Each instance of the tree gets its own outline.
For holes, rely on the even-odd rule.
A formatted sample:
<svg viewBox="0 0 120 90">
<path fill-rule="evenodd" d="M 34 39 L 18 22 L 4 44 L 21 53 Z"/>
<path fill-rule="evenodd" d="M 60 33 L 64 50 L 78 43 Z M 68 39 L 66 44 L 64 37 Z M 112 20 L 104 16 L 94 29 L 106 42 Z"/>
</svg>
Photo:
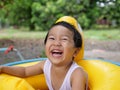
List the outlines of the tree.
<svg viewBox="0 0 120 90">
<path fill-rule="evenodd" d="M 2 15 L 0 15 L 1 16 L 3 21 L 7 19 L 10 23 L 11 25 L 24 26 L 29 27 L 31 31 L 36 29 L 39 30 L 47 30 L 52 24 L 57 19 L 62 16 L 67 15 L 74 16 L 78 21 L 81 24 L 82 28 L 90 28 L 95 24 L 96 24 L 97 19 L 98 19 L 105 16 L 106 17 L 111 21 L 114 19 L 116 20 L 118 27 L 120 24 L 120 18 L 119 14 L 120 10 L 119 5 L 120 7 L 120 0 L 2 0 L 0 3 L 0 8 L 2 8 L 1 13 L 2 11 Z"/>
<path fill-rule="evenodd" d="M 1 8 L 3 9 L 1 10 L 6 9 L 7 12 L 5 14 L 6 18 L 8 18 L 10 23 L 13 25 L 21 26 L 25 26 L 30 27 L 30 30 L 34 30 L 35 28 L 34 29 L 34 25 L 35 24 L 31 23 L 32 14 L 31 16 L 31 6 L 33 1 L 31 0 L 29 0 L 29 2 L 26 0 L 6 0 L 9 2 L 4 2 L 4 0 L 3 1 L 5 5 Z"/>
</svg>

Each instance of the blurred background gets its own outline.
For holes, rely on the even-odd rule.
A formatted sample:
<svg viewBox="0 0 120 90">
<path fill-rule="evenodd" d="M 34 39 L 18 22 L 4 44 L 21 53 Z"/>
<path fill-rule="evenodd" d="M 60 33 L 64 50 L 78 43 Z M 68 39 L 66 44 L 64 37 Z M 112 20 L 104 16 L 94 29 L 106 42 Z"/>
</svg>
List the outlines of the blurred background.
<svg viewBox="0 0 120 90">
<path fill-rule="evenodd" d="M 22 54 L 25 58 L 26 59 L 32 58 L 45 57 L 43 41 L 46 34 L 50 27 L 58 18 L 66 15 L 75 17 L 77 19 L 81 26 L 83 30 L 85 39 L 85 57 L 88 58 L 99 58 L 112 60 L 117 61 L 119 61 L 120 55 L 120 0 L 0 0 L 0 48 L 7 47 L 11 45 L 14 45 Z M 15 61 L 16 57 L 13 53 L 9 55 L 4 55 L 4 54 L 0 52 L 0 63 L 5 63 L 13 61 Z M 17 60 L 19 59 L 18 57 Z"/>
<path fill-rule="evenodd" d="M 0 0 L 0 28 L 14 26 L 14 28 L 19 28 L 23 26 L 24 27 L 29 28 L 30 31 L 38 30 L 41 31 L 47 30 L 55 20 L 62 16 L 67 15 L 74 16 L 78 21 L 81 25 L 83 29 L 98 28 L 119 28 L 120 26 L 120 0 Z"/>
</svg>

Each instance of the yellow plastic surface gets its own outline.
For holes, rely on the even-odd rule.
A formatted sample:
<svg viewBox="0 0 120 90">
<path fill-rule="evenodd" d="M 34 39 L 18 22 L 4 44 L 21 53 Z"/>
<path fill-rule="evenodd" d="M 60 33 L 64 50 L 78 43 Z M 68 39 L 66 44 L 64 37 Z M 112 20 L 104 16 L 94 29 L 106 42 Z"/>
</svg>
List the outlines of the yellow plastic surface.
<svg viewBox="0 0 120 90">
<path fill-rule="evenodd" d="M 0 90 L 35 90 L 30 84 L 23 79 L 16 77 L 4 74 L 1 74 L 0 77 Z"/>
<path fill-rule="evenodd" d="M 81 60 L 77 63 L 85 69 L 88 74 L 89 82 L 89 86 L 90 90 L 120 90 L 120 84 L 119 86 L 120 80 L 120 66 L 115 65 L 108 62 L 103 61 L 99 60 Z M 12 76 L 5 74 L 1 74 L 0 77 L 0 90 L 33 90 L 37 89 L 44 90 L 48 90 L 45 80 L 44 76 L 43 74 L 30 77 L 26 78 L 20 78 L 13 76 Z M 39 62 L 34 62 L 32 63 L 20 64 L 20 66 L 27 66 L 32 65 L 36 63 L 37 63 Z"/>
<path fill-rule="evenodd" d="M 120 84 L 119 86 L 120 80 L 120 66 L 115 65 L 111 63 L 100 60 L 82 60 L 77 63 L 82 66 L 86 71 L 88 73 L 89 79 L 89 86 L 90 90 L 120 90 Z"/>
<path fill-rule="evenodd" d="M 25 78 L 21 78 L 5 74 L 1 74 L 0 77 L 0 90 L 34 90 L 38 89 L 43 90 L 48 90 L 45 80 L 44 75 L 43 74 L 29 77 Z M 36 64 L 37 63 L 39 62 L 28 62 L 30 63 L 25 63 L 17 65 L 15 66 L 24 66 L 24 67 Z"/>
</svg>

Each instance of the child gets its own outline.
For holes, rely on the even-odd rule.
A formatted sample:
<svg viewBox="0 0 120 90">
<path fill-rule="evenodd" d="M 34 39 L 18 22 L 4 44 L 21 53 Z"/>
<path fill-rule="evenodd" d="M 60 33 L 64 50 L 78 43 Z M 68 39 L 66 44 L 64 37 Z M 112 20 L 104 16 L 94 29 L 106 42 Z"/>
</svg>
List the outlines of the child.
<svg viewBox="0 0 120 90">
<path fill-rule="evenodd" d="M 82 46 L 82 38 L 78 27 L 77 29 L 76 26 L 72 25 L 72 23 L 77 23 L 75 19 L 72 17 L 68 16 L 64 16 L 57 21 L 56 22 L 51 28 L 46 36 L 45 40 L 44 41 L 45 47 L 45 51 L 48 59 L 44 61 L 42 61 L 34 65 L 26 67 L 5 66 L 1 66 L 0 69 L 0 73 L 5 73 L 16 76 L 21 77 L 27 77 L 44 73 L 49 90 L 87 90 L 87 75 L 85 71 L 79 66 L 78 66 L 74 60 L 74 59 L 78 53 Z M 71 20 L 74 21 L 72 22 L 70 22 Z"/>
</svg>

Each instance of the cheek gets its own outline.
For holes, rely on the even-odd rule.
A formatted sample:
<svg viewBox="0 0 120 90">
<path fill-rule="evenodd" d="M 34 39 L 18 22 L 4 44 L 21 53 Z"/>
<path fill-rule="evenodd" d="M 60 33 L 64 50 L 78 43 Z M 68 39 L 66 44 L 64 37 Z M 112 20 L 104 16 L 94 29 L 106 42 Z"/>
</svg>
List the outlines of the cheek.
<svg viewBox="0 0 120 90">
<path fill-rule="evenodd" d="M 68 42 L 64 43 L 61 45 L 65 47 L 63 48 L 69 48 L 67 49 L 71 48 L 70 49 L 75 47 L 74 44 L 74 42 Z"/>
<path fill-rule="evenodd" d="M 51 48 L 52 44 L 51 42 L 47 41 L 45 47 L 45 51 L 48 52 L 49 52 L 50 48 Z"/>
<path fill-rule="evenodd" d="M 48 58 L 49 55 L 49 48 L 47 44 L 45 47 L 45 53 Z"/>
<path fill-rule="evenodd" d="M 70 44 L 66 44 L 68 45 L 64 45 L 64 48 L 65 52 L 69 53 L 73 52 L 75 48 L 74 45 Z"/>
<path fill-rule="evenodd" d="M 49 47 L 50 43 L 47 39 L 45 46 L 46 47 L 44 48 Z"/>
<path fill-rule="evenodd" d="M 49 46 L 49 43 L 46 43 L 45 48 L 45 52 L 48 52 L 49 48 L 50 44 Z"/>
</svg>

